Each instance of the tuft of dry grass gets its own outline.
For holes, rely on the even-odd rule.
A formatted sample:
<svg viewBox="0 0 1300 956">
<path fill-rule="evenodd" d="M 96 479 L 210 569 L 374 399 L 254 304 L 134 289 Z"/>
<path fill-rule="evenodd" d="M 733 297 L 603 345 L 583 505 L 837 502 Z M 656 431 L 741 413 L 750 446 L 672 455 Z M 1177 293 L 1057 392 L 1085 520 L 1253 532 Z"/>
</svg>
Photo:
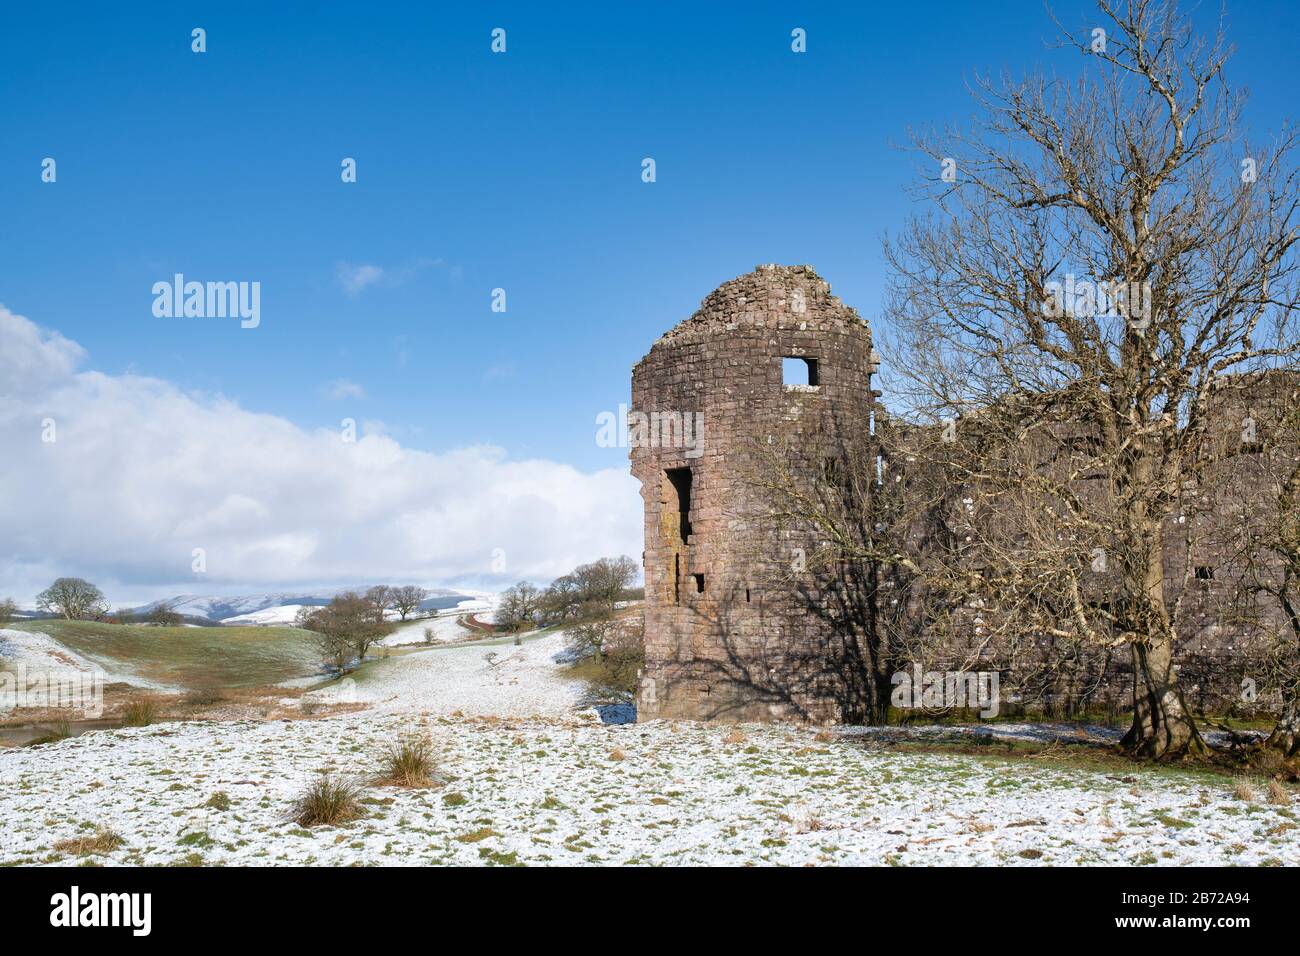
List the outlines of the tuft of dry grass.
<svg viewBox="0 0 1300 956">
<path fill-rule="evenodd" d="M 364 812 L 360 805 L 361 788 L 350 780 L 334 778 L 327 774 L 319 777 L 310 784 L 304 794 L 294 806 L 293 819 L 300 825 L 307 828 L 318 826 L 335 826 L 345 824 L 363 816 Z"/>
<path fill-rule="evenodd" d="M 185 706 L 204 708 L 216 706 L 227 702 L 228 698 L 225 692 L 222 688 L 214 686 L 204 686 L 195 689 L 184 697 L 182 702 Z"/>
<path fill-rule="evenodd" d="M 1270 780 L 1268 784 L 1268 803 L 1276 805 L 1285 806 L 1291 804 L 1291 797 L 1289 792 L 1277 780 Z"/>
<path fill-rule="evenodd" d="M 731 745 L 738 745 L 746 742 L 747 737 L 739 727 L 734 727 L 723 737 L 723 743 Z"/>
<path fill-rule="evenodd" d="M 1251 786 L 1244 781 L 1239 781 L 1236 785 L 1234 791 L 1234 797 L 1239 800 L 1246 802 L 1254 802 L 1256 798 L 1255 792 Z"/>
<path fill-rule="evenodd" d="M 430 739 L 422 736 L 411 736 L 388 745 L 384 757 L 384 772 L 379 782 L 391 785 L 412 788 L 429 787 L 433 782 L 433 748 Z"/>
<path fill-rule="evenodd" d="M 815 735 L 814 740 L 819 743 L 827 743 L 835 741 L 835 735 L 830 730 L 824 729 L 821 730 Z"/>
<path fill-rule="evenodd" d="M 227 793 L 223 791 L 217 791 L 212 794 L 204 806 L 222 811 L 228 810 L 231 805 L 231 801 Z"/>
<path fill-rule="evenodd" d="M 129 727 L 142 727 L 151 725 L 158 717 L 159 709 L 157 701 L 151 698 L 137 698 L 128 702 L 124 710 L 124 717 L 125 725 Z"/>
<path fill-rule="evenodd" d="M 615 747 L 608 755 L 608 759 L 612 761 L 622 761 L 626 759 L 626 754 L 619 748 Z"/>
<path fill-rule="evenodd" d="M 112 830 L 105 827 L 98 827 L 94 835 L 77 837 L 58 841 L 53 845 L 53 849 L 58 852 L 79 856 L 95 855 L 108 853 L 124 844 L 122 838 Z"/>
</svg>

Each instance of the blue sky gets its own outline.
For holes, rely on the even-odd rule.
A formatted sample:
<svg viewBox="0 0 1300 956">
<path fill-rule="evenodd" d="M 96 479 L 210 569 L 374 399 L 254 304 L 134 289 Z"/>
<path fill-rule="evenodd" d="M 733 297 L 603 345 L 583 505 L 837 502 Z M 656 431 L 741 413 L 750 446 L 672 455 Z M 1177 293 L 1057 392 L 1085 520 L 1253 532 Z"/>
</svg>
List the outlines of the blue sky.
<svg viewBox="0 0 1300 956">
<path fill-rule="evenodd" d="M 585 471 L 626 468 L 626 450 L 597 448 L 595 415 L 628 400 L 630 367 L 715 286 L 761 262 L 810 263 L 871 321 L 882 287 L 880 239 L 914 209 L 903 189 L 915 176 L 916 158 L 898 149 L 909 126 L 965 119 L 970 112 L 963 85 L 974 69 L 1078 66 L 1078 55 L 1046 49 L 1053 27 L 1040 3 L 1020 2 L 881 4 L 796 3 L 555 5 L 159 4 L 46 6 L 8 4 L 0 18 L 0 304 L 83 346 L 86 366 L 110 375 L 140 374 L 231 399 L 247 410 L 281 416 L 305 429 L 336 427 L 343 416 L 380 422 L 404 447 L 442 453 L 482 443 L 501 447 L 511 459 L 543 458 Z M 1230 36 L 1240 50 L 1229 75 L 1254 93 L 1247 121 L 1275 129 L 1293 106 L 1300 5 L 1239 0 L 1228 5 Z M 225 320 L 154 318 L 150 287 L 178 272 L 197 280 L 259 280 L 263 321 L 254 331 Z M 384 278 L 349 292 L 339 270 L 374 265 Z M 1054 4 L 1066 24 L 1092 23 L 1091 4 Z M 357 159 L 358 183 L 340 183 L 341 158 Z M 39 162 L 57 158 L 58 183 L 40 183 Z M 507 54 L 488 51 L 492 28 L 507 29 Z M 207 53 L 190 52 L 190 28 L 207 29 Z M 807 29 L 808 53 L 790 52 L 791 28 Z M 508 313 L 490 311 L 492 288 L 507 289 Z M 656 159 L 657 183 L 641 182 L 641 159 Z"/>
</svg>

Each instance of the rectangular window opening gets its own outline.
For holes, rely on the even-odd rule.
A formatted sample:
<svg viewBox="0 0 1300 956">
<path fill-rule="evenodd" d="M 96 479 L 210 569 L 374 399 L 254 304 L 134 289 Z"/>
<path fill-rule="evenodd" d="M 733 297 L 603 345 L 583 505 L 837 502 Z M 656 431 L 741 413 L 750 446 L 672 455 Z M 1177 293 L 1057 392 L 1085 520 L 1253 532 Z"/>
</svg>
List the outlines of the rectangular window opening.
<svg viewBox="0 0 1300 956">
<path fill-rule="evenodd" d="M 814 358 L 796 357 L 782 357 L 782 365 L 783 385 L 788 386 L 819 387 L 819 377 L 818 360 Z"/>
<path fill-rule="evenodd" d="M 691 505 L 692 476 L 690 467 L 666 469 L 665 476 L 672 492 L 665 503 L 676 509 L 678 535 L 681 543 L 687 543 L 691 530 L 689 514 Z"/>
<path fill-rule="evenodd" d="M 1197 566 L 1195 569 L 1195 579 L 1204 581 L 1213 580 L 1214 576 L 1214 568 L 1207 566 Z"/>
<path fill-rule="evenodd" d="M 692 575 L 694 579 L 696 588 L 696 593 L 703 593 L 705 588 L 705 578 L 704 574 L 697 573 Z"/>
</svg>

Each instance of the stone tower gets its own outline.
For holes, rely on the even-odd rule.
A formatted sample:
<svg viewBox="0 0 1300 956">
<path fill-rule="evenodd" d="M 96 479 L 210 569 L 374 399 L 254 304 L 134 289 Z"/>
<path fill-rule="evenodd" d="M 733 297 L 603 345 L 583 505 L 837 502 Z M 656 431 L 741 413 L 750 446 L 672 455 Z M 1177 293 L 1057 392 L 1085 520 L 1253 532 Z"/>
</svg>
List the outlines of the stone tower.
<svg viewBox="0 0 1300 956">
<path fill-rule="evenodd" d="M 783 461 L 782 474 L 811 476 L 841 459 L 845 444 L 870 441 L 875 400 L 870 379 L 875 369 L 869 328 L 855 310 L 841 303 L 811 267 L 765 265 L 714 290 L 696 313 L 660 338 L 633 371 L 629 429 L 630 459 L 645 503 L 646 659 L 638 696 L 638 718 L 841 721 L 854 719 L 860 703 L 852 638 L 837 632 L 833 614 L 823 613 L 827 582 L 800 573 L 803 559 L 818 543 L 773 519 L 770 495 L 762 488 L 775 460 Z"/>
</svg>

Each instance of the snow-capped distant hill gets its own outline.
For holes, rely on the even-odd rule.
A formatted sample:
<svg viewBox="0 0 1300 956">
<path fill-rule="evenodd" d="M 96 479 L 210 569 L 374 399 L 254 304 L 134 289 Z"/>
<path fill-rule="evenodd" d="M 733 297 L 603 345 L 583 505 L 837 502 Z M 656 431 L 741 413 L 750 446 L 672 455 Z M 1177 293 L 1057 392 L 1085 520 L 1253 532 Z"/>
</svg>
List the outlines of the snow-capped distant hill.
<svg viewBox="0 0 1300 956">
<path fill-rule="evenodd" d="M 144 615 L 160 605 L 165 605 L 185 617 L 217 622 L 238 623 L 292 623 L 299 606 L 324 606 L 338 593 L 348 590 L 364 591 L 366 586 L 310 593 L 298 592 L 284 592 L 237 596 L 218 596 L 185 594 L 130 609 L 138 615 Z M 485 592 L 439 588 L 428 588 L 421 608 L 441 608 L 454 607 L 463 600 L 492 595 Z"/>
</svg>

